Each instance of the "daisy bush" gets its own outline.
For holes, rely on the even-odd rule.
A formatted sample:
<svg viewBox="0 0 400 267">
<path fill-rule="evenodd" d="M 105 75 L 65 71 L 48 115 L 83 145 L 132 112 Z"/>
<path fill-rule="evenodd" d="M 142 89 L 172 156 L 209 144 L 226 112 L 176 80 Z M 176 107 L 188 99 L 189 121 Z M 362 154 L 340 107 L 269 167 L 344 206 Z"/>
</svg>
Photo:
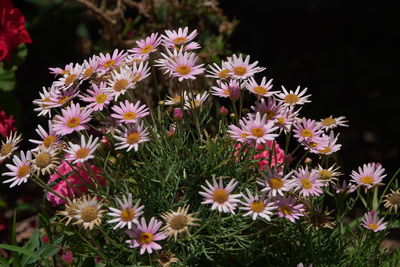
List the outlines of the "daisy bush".
<svg viewBox="0 0 400 267">
<path fill-rule="evenodd" d="M 22 136 L 13 130 L 1 143 L 0 157 L 4 185 L 15 191 L 23 184 L 32 182 L 43 188 L 45 202 L 39 217 L 41 226 L 24 248 L 34 253 L 2 260 L 6 262 L 21 262 L 27 266 L 70 264 L 75 266 L 101 264 L 109 266 L 228 266 L 295 266 L 299 264 L 318 266 L 371 264 L 375 266 L 395 266 L 400 258 L 399 253 L 380 246 L 392 229 L 399 226 L 398 208 L 400 196 L 396 174 L 389 174 L 380 163 L 373 162 L 354 167 L 350 174 L 342 174 L 337 158 L 341 148 L 338 129 L 349 126 L 345 116 L 331 116 L 319 119 L 305 117 L 299 112 L 311 102 L 311 91 L 303 86 L 288 88 L 274 86 L 264 67 L 247 55 L 235 54 L 208 66 L 201 62 L 195 51 L 201 47 L 196 40 L 197 32 L 186 27 L 159 33 L 151 33 L 127 51 L 117 49 L 57 68 L 50 68 L 55 81 L 38 93 L 34 109 L 43 120 L 25 146 L 30 150 L 21 150 Z"/>
</svg>

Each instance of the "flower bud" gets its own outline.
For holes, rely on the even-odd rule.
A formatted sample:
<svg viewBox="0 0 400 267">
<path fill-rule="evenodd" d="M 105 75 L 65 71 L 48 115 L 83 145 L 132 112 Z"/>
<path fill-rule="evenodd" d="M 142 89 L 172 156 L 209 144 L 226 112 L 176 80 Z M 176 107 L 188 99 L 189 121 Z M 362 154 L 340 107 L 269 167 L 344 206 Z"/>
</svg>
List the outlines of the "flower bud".
<svg viewBox="0 0 400 267">
<path fill-rule="evenodd" d="M 173 113 L 173 118 L 176 120 L 181 120 L 183 117 L 184 116 L 183 111 L 181 108 L 174 108 Z"/>
<path fill-rule="evenodd" d="M 62 255 L 62 259 L 64 263 L 68 264 L 72 264 L 73 262 L 73 255 L 72 251 L 65 251 Z"/>
<path fill-rule="evenodd" d="M 223 106 L 222 105 L 219 109 L 219 113 L 224 116 L 228 114 L 228 112 L 229 112 L 227 108 Z"/>
</svg>

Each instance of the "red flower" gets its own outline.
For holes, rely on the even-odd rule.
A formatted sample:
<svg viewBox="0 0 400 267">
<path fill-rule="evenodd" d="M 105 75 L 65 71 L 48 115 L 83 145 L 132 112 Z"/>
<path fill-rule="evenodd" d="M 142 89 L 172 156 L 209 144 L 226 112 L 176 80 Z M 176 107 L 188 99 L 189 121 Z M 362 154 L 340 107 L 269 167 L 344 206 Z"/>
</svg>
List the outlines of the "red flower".
<svg viewBox="0 0 400 267">
<path fill-rule="evenodd" d="M 63 161 L 54 174 L 51 175 L 48 184 L 52 183 L 60 178 L 60 181 L 51 187 L 55 192 L 62 196 L 66 198 L 71 198 L 80 196 L 83 194 L 87 193 L 89 188 L 95 188 L 95 184 L 100 184 L 98 185 L 104 186 L 106 183 L 105 177 L 101 176 L 102 173 L 100 169 L 94 165 L 89 164 L 85 164 L 85 168 L 81 163 L 75 164 L 76 168 L 72 168 L 72 164 L 65 161 Z M 47 196 L 47 200 L 51 202 L 55 206 L 62 205 L 66 203 L 65 201 L 56 195 L 48 191 Z M 88 170 L 89 172 L 85 171 Z"/>
<path fill-rule="evenodd" d="M 8 117 L 4 110 L 0 110 L 0 135 L 4 136 L 2 137 L 7 137 L 11 131 L 17 130 L 13 124 L 15 121 L 12 115 Z"/>
<path fill-rule="evenodd" d="M 12 50 L 22 43 L 31 43 L 32 41 L 28 33 L 25 28 L 25 19 L 19 9 L 13 7 L 11 0 L 1 0 L 0 3 L 0 62 L 5 58 L 8 62 L 11 58 L 11 54 Z"/>
</svg>

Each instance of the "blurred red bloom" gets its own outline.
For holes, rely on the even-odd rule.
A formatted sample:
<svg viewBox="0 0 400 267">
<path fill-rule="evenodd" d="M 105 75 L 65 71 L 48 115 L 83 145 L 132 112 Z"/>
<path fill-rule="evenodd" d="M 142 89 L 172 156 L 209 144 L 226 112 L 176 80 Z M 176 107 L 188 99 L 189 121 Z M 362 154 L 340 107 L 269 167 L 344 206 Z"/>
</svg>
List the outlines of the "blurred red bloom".
<svg viewBox="0 0 400 267">
<path fill-rule="evenodd" d="M 2 137 L 7 137 L 11 131 L 17 130 L 16 129 L 14 125 L 13 125 L 15 121 L 12 115 L 8 116 L 7 115 L 4 110 L 0 110 L 0 135 L 4 136 Z"/>
<path fill-rule="evenodd" d="M 258 159 L 257 164 L 260 170 L 262 170 L 267 167 L 269 166 L 270 154 L 271 150 L 273 152 L 271 158 L 271 164 L 270 162 L 271 167 L 278 166 L 276 165 L 281 165 L 284 161 L 285 159 L 284 150 L 280 147 L 278 143 L 273 141 L 268 141 L 264 144 L 259 144 L 257 147 L 257 152 L 253 157 L 253 159 Z M 235 147 L 235 156 L 238 156 L 239 151 L 242 146 L 241 144 L 237 144 Z M 246 148 L 245 151 L 247 150 Z"/>
<path fill-rule="evenodd" d="M 1 0 L 0 3 L 0 62 L 5 58 L 8 62 L 11 58 L 12 50 L 22 43 L 31 43 L 32 41 L 29 34 L 25 28 L 25 18 L 21 12 L 18 8 L 13 8 L 12 0 Z"/>
<path fill-rule="evenodd" d="M 51 175 L 48 184 L 50 184 L 59 179 L 59 181 L 54 185 L 50 187 L 61 196 L 68 198 L 78 197 L 83 194 L 88 193 L 88 189 L 90 188 L 94 189 L 96 184 L 103 186 L 107 183 L 105 179 L 102 175 L 101 169 L 91 164 L 85 164 L 85 167 L 80 163 L 73 166 L 69 162 L 63 161 L 54 174 Z M 47 192 L 47 200 L 51 202 L 55 206 L 62 205 L 66 203 L 64 200 L 51 192 Z"/>
</svg>

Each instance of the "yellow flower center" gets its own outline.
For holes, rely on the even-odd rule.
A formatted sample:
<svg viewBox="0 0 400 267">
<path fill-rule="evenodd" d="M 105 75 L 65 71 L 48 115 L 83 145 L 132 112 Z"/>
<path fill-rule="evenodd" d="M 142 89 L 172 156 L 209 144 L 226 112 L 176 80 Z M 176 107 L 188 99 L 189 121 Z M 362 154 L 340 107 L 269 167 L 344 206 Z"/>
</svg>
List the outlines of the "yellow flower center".
<svg viewBox="0 0 400 267">
<path fill-rule="evenodd" d="M 113 67 L 116 63 L 116 61 L 111 59 L 103 63 L 103 67 L 105 68 L 109 68 Z"/>
<path fill-rule="evenodd" d="M 265 207 L 265 206 L 264 202 L 260 201 L 253 201 L 250 205 L 250 209 L 254 212 L 259 213 L 263 211 L 264 211 Z"/>
<path fill-rule="evenodd" d="M 172 101 L 176 104 L 181 102 L 181 97 L 180 96 L 176 96 L 172 98 Z"/>
<path fill-rule="evenodd" d="M 0 150 L 0 154 L 1 156 L 5 156 L 9 154 L 10 152 L 11 154 L 11 152 L 14 147 L 15 146 L 11 143 L 7 143 L 3 145 Z"/>
<path fill-rule="evenodd" d="M 297 103 L 300 99 L 297 95 L 293 94 L 288 94 L 286 97 L 285 95 L 284 102 L 289 104 L 293 104 Z"/>
<path fill-rule="evenodd" d="M 17 174 L 18 178 L 22 178 L 29 174 L 30 170 L 30 166 L 26 165 L 23 165 L 18 169 Z"/>
<path fill-rule="evenodd" d="M 68 74 L 71 72 L 68 70 L 63 70 L 59 73 L 62 75 Z"/>
<path fill-rule="evenodd" d="M 44 103 L 48 103 L 52 103 L 52 102 L 49 97 L 45 97 L 42 101 L 41 107 L 42 106 L 44 108 L 49 107 L 47 106 L 51 106 Z"/>
<path fill-rule="evenodd" d="M 228 199 L 229 195 L 225 189 L 217 189 L 213 192 L 212 199 L 212 200 L 220 204 L 221 204 L 225 203 Z"/>
<path fill-rule="evenodd" d="M 61 97 L 58 101 L 58 104 L 62 104 L 66 103 L 69 99 L 69 96 L 65 96 Z"/>
<path fill-rule="evenodd" d="M 318 152 L 321 152 L 319 153 L 325 154 L 329 153 L 333 150 L 330 149 L 332 148 L 328 146 L 326 147 Z"/>
<path fill-rule="evenodd" d="M 324 169 L 324 170 L 319 171 L 319 175 L 322 180 L 327 180 L 331 179 L 332 175 L 332 173 L 328 170 Z"/>
<path fill-rule="evenodd" d="M 365 176 L 361 178 L 360 181 L 365 184 L 370 184 L 368 185 L 374 184 L 372 183 L 376 180 L 371 176 Z"/>
<path fill-rule="evenodd" d="M 201 104 L 202 103 L 198 100 L 193 100 L 195 101 L 191 101 L 191 107 L 195 108 L 200 106 Z"/>
<path fill-rule="evenodd" d="M 285 123 L 285 118 L 281 117 L 277 119 L 277 124 L 282 125 Z"/>
<path fill-rule="evenodd" d="M 179 37 L 175 38 L 173 41 L 172 39 L 173 43 L 180 45 L 186 43 L 188 41 L 186 37 Z"/>
<path fill-rule="evenodd" d="M 225 89 L 223 93 L 225 93 L 223 94 L 229 96 L 230 94 L 229 90 L 227 89 L 226 90 Z"/>
<path fill-rule="evenodd" d="M 66 78 L 64 83 L 67 85 L 69 85 L 74 82 L 77 76 L 76 74 L 72 74 L 70 75 Z"/>
<path fill-rule="evenodd" d="M 128 85 L 129 84 L 128 80 L 124 79 L 121 79 L 114 83 L 113 89 L 118 92 L 125 89 Z"/>
<path fill-rule="evenodd" d="M 170 225 L 172 229 L 177 230 L 181 230 L 185 228 L 187 224 L 187 217 L 184 215 L 175 215 L 169 222 Z"/>
<path fill-rule="evenodd" d="M 374 223 L 370 223 L 368 226 L 370 229 L 375 230 L 378 228 L 378 225 Z"/>
<path fill-rule="evenodd" d="M 332 118 L 328 118 L 330 117 L 323 119 L 324 120 L 320 123 L 324 126 L 328 126 L 336 124 L 336 120 Z"/>
<path fill-rule="evenodd" d="M 52 158 L 51 159 L 51 154 L 48 152 L 43 152 L 39 154 L 38 154 L 35 159 L 35 165 L 39 168 L 44 168 L 51 164 Z"/>
<path fill-rule="evenodd" d="M 122 221 L 127 222 L 132 221 L 134 218 L 135 212 L 134 214 L 134 209 L 132 208 L 125 208 L 127 209 L 122 209 L 120 217 Z"/>
<path fill-rule="evenodd" d="M 279 189 L 283 187 L 284 185 L 283 179 L 275 177 L 273 177 L 268 179 L 267 178 L 268 185 L 273 189 Z"/>
<path fill-rule="evenodd" d="M 234 67 L 233 71 L 235 75 L 240 76 L 242 76 L 246 74 L 247 72 L 247 68 L 242 66 L 236 66 L 238 67 Z"/>
<path fill-rule="evenodd" d="M 301 136 L 311 138 L 313 135 L 312 131 L 311 131 L 308 129 L 303 129 L 301 133 Z"/>
<path fill-rule="evenodd" d="M 88 78 L 93 74 L 94 70 L 94 69 L 90 67 L 88 68 L 84 71 L 84 77 L 87 78 Z"/>
<path fill-rule="evenodd" d="M 125 112 L 123 116 L 125 120 L 130 120 L 135 119 L 137 118 L 137 114 L 134 112 L 133 112 L 127 111 L 129 112 Z"/>
<path fill-rule="evenodd" d="M 56 137 L 52 135 L 47 135 L 49 136 L 46 136 L 42 142 L 42 144 L 45 148 L 49 148 L 50 147 L 55 143 L 57 139 Z"/>
<path fill-rule="evenodd" d="M 301 183 L 303 188 L 306 189 L 311 189 L 313 186 L 309 179 L 305 178 L 303 178 L 302 180 L 301 178 Z"/>
<path fill-rule="evenodd" d="M 280 207 L 279 206 L 280 211 L 285 215 L 288 215 L 292 213 L 292 209 L 288 206 L 284 205 Z"/>
<path fill-rule="evenodd" d="M 87 157 L 89 155 L 90 151 L 88 148 L 82 148 L 78 149 L 75 153 L 75 157 L 78 159 L 83 159 Z"/>
<path fill-rule="evenodd" d="M 142 244 L 148 244 L 152 243 L 153 239 L 153 234 L 148 232 L 144 232 L 146 233 L 141 233 L 139 236 L 139 242 Z"/>
<path fill-rule="evenodd" d="M 94 206 L 87 206 L 81 210 L 81 217 L 84 222 L 91 222 L 97 219 L 98 213 L 97 208 Z"/>
<path fill-rule="evenodd" d="M 263 128 L 260 127 L 256 127 L 251 130 L 252 135 L 259 138 L 264 136 L 265 132 Z"/>
<path fill-rule="evenodd" d="M 77 117 L 73 117 L 69 119 L 66 124 L 69 128 L 73 128 L 79 125 L 80 123 L 80 119 Z"/>
<path fill-rule="evenodd" d="M 103 93 L 99 94 L 98 94 L 95 99 L 97 103 L 98 103 L 100 104 L 105 102 L 107 98 L 107 96 Z"/>
<path fill-rule="evenodd" d="M 148 53 L 152 50 L 153 50 L 153 46 L 152 45 L 149 45 L 145 46 L 145 47 L 141 49 L 141 53 L 143 54 L 147 54 Z"/>
<path fill-rule="evenodd" d="M 182 75 L 186 75 L 190 73 L 191 72 L 191 68 L 189 66 L 185 65 L 181 65 L 177 67 L 176 72 L 177 72 Z"/>
<path fill-rule="evenodd" d="M 256 86 L 258 87 L 254 87 L 253 89 L 255 93 L 261 95 L 265 95 L 268 91 L 265 87 L 261 86 Z"/>
<path fill-rule="evenodd" d="M 309 144 L 308 145 L 312 148 L 314 148 L 318 146 L 319 145 L 315 142 L 309 142 Z"/>
<path fill-rule="evenodd" d="M 264 113 L 267 114 L 267 120 L 271 120 L 275 115 L 275 113 L 271 110 L 269 110 Z"/>
<path fill-rule="evenodd" d="M 127 137 L 127 143 L 130 144 L 134 144 L 138 142 L 140 140 L 141 136 L 138 132 L 131 132 L 133 133 L 129 133 Z"/>
<path fill-rule="evenodd" d="M 142 75 L 138 73 L 137 73 L 135 74 L 134 75 L 133 82 L 138 82 L 142 77 Z"/>
<path fill-rule="evenodd" d="M 230 75 L 230 71 L 225 69 L 221 70 L 218 74 L 219 78 L 224 79 L 228 78 Z"/>
</svg>

